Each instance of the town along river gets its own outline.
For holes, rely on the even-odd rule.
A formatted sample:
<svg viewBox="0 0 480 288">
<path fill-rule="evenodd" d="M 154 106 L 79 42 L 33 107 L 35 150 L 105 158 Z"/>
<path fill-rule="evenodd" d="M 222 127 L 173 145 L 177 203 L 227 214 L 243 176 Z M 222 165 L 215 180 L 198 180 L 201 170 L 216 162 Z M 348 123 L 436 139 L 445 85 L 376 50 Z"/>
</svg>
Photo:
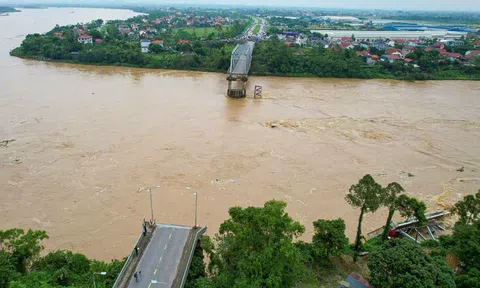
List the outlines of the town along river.
<svg viewBox="0 0 480 288">
<path fill-rule="evenodd" d="M 0 229 L 15 227 L 45 229 L 51 237 L 46 242 L 47 249 L 71 249 L 99 259 L 121 258 L 127 255 L 141 230 L 141 219 L 150 215 L 149 194 L 137 191 L 141 187 L 161 185 L 152 191 L 154 213 L 158 222 L 194 225 L 194 196 L 187 186 L 199 191 L 198 224 L 209 226 L 208 234 L 213 235 L 228 216 L 228 209 L 233 206 L 261 205 L 270 198 L 287 201 L 289 215 L 307 227 L 303 240 L 311 240 L 312 222 L 320 218 L 331 219 L 341 217 L 346 220 L 348 235 L 352 242 L 360 210 L 351 208 L 344 200 L 345 192 L 366 173 L 371 173 L 383 186 L 392 181 L 400 183 L 410 195 L 425 201 L 430 209 L 446 207 L 480 188 L 480 83 L 463 81 L 409 82 L 372 80 L 249 77 L 248 99 L 234 100 L 226 98 L 226 75 L 219 74 L 87 66 L 39 62 L 9 57 L 8 52 L 19 44 L 27 33 L 48 31 L 52 26 L 100 18 L 119 18 L 134 15 L 126 10 L 68 9 L 29 10 L 0 18 L 1 40 L 0 140 L 16 139 L 5 147 L 0 147 Z M 382 210 L 365 216 L 364 234 L 384 224 L 386 213 Z M 263 99 L 251 99 L 254 85 L 263 85 Z M 464 172 L 455 171 L 463 166 Z"/>
</svg>

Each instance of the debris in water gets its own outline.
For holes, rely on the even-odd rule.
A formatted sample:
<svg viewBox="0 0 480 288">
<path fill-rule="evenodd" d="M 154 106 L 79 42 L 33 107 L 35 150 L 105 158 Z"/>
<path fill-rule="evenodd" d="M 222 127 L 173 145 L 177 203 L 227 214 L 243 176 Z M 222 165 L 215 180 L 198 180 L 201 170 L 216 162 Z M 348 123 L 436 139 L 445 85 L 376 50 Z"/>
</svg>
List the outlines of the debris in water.
<svg viewBox="0 0 480 288">
<path fill-rule="evenodd" d="M 462 165 L 462 167 L 456 170 L 458 172 L 464 172 L 465 169 Z"/>
<path fill-rule="evenodd" d="M 1 141 L 0 142 L 0 146 L 3 147 L 7 147 L 9 143 L 16 141 L 15 139 L 9 139 Z"/>
</svg>

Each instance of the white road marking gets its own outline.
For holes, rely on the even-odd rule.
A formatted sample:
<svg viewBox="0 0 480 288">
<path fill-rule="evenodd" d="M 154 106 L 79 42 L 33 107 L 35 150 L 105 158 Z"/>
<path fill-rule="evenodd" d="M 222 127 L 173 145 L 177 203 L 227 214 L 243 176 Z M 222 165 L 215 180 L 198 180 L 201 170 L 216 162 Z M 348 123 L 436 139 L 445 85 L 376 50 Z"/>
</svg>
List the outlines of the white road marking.
<svg viewBox="0 0 480 288">
<path fill-rule="evenodd" d="M 155 275 L 157 273 L 157 269 L 155 269 L 153 274 Z"/>
<path fill-rule="evenodd" d="M 172 234 L 170 234 L 169 237 L 170 240 L 172 235 Z"/>
<path fill-rule="evenodd" d="M 161 262 L 163 257 L 162 255 L 159 260 L 159 262 Z"/>
<path fill-rule="evenodd" d="M 165 251 L 168 245 L 167 243 L 164 248 Z"/>
</svg>

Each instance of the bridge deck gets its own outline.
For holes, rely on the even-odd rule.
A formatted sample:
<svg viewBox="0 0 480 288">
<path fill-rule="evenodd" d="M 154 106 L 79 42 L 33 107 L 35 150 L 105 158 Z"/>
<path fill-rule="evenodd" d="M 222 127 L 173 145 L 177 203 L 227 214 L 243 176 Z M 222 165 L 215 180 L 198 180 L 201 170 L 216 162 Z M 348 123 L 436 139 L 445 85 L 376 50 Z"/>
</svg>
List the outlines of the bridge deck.
<svg viewBox="0 0 480 288">
<path fill-rule="evenodd" d="M 138 282 L 133 279 L 130 280 L 128 288 L 147 287 L 152 283 L 156 284 L 156 287 L 171 287 L 177 274 L 177 268 L 182 256 L 189 234 L 192 229 L 189 227 L 159 224 L 155 230 L 149 243 L 135 271 L 141 271 L 141 277 L 139 277 Z"/>
<path fill-rule="evenodd" d="M 253 49 L 255 43 L 251 41 L 243 44 L 239 44 L 232 53 L 231 65 L 228 71 L 231 75 L 247 75 L 249 71 L 250 67 Z"/>
</svg>

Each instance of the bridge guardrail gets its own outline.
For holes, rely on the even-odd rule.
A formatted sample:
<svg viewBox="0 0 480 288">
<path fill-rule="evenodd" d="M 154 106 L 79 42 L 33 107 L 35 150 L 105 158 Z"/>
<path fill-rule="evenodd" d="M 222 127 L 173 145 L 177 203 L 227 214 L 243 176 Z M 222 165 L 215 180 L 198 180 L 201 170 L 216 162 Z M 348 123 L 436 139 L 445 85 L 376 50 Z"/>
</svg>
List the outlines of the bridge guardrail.
<svg viewBox="0 0 480 288">
<path fill-rule="evenodd" d="M 140 233 L 140 235 L 137 240 L 135 244 L 122 269 L 117 277 L 117 278 L 112 288 L 119 288 L 119 286 L 118 286 L 125 275 L 124 275 L 127 269 L 127 268 L 131 262 L 133 257 L 135 253 L 135 247 L 137 247 L 142 239 L 143 239 L 143 233 Z"/>
<path fill-rule="evenodd" d="M 184 287 L 188 274 L 191 263 L 195 250 L 195 248 L 197 244 L 197 240 L 199 236 L 203 234 L 204 234 L 207 229 L 207 226 L 205 226 L 203 227 L 197 231 L 195 238 L 196 240 L 194 241 L 193 242 L 191 251 L 192 251 L 189 257 L 184 274 L 182 278 L 181 285 L 180 287 Z"/>
</svg>

